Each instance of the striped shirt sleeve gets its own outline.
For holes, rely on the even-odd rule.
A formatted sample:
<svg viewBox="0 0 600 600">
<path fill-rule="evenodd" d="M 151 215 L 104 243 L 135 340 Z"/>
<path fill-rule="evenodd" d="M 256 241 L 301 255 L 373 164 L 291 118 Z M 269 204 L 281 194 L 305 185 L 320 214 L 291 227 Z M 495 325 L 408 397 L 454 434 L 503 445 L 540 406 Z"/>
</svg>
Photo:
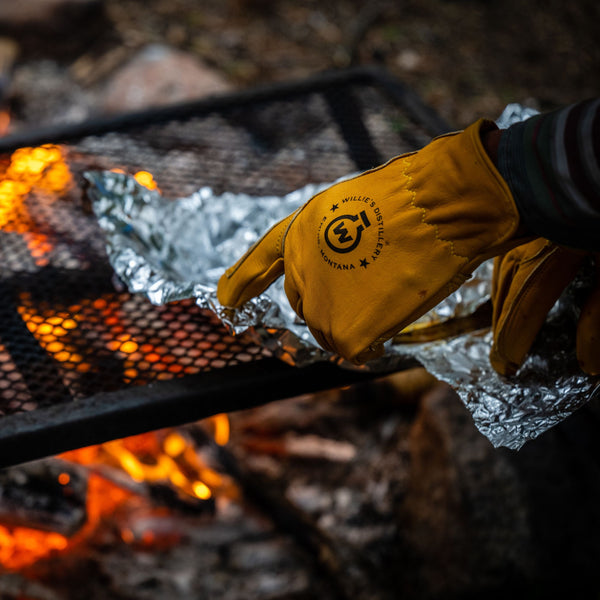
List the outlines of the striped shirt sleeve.
<svg viewBox="0 0 600 600">
<path fill-rule="evenodd" d="M 511 126 L 503 132 L 498 149 L 498 169 L 510 187 L 523 222 L 534 233 L 557 243 L 588 250 L 600 251 L 600 98 L 574 104 L 556 111 L 535 116 L 525 121 Z"/>
</svg>

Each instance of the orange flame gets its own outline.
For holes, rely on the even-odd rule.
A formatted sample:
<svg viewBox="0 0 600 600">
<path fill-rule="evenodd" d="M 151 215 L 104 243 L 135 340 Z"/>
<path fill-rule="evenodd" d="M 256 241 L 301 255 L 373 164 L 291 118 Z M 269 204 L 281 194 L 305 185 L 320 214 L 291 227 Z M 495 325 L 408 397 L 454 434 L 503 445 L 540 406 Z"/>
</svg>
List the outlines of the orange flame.
<svg viewBox="0 0 600 600">
<path fill-rule="evenodd" d="M 151 190 L 158 190 L 158 186 L 153 176 L 150 172 L 146 171 L 140 171 L 134 174 L 134 178 L 139 184 Z"/>
<path fill-rule="evenodd" d="M 20 148 L 13 153 L 8 165 L 0 177 L 0 229 L 22 233 L 37 265 L 43 266 L 48 262 L 44 257 L 51 248 L 47 236 L 31 231 L 31 219 L 25 204 L 26 199 L 33 189 L 38 189 L 55 194 L 65 193 L 73 184 L 73 178 L 64 157 L 64 152 L 61 147 L 53 145 L 46 145 L 35 148 Z"/>
<path fill-rule="evenodd" d="M 226 445 L 229 440 L 230 434 L 230 424 L 228 416 L 223 413 L 214 416 L 206 420 L 207 424 L 211 427 L 214 440 L 217 444 L 222 446 Z"/>
<path fill-rule="evenodd" d="M 79 372 L 87 372 L 91 367 L 73 344 L 69 342 L 69 334 L 78 328 L 80 320 L 79 315 L 63 310 L 57 311 L 49 309 L 41 313 L 36 312 L 32 306 L 29 294 L 25 293 L 20 296 L 20 304 L 17 309 L 26 326 L 40 344 L 54 359 Z"/>
<path fill-rule="evenodd" d="M 117 467 L 126 472 L 133 481 L 140 482 L 169 484 L 185 496 L 195 499 L 205 500 L 210 498 L 215 490 L 232 492 L 231 481 L 207 466 L 199 456 L 194 447 L 182 434 L 175 430 L 165 431 L 148 433 L 66 453 L 62 457 L 73 462 L 84 464 L 106 464 Z M 218 415 L 207 420 L 207 426 L 216 430 L 214 423 L 229 419 L 226 415 Z M 219 435 L 225 435 L 222 430 Z M 223 438 L 221 442 L 228 441 Z M 222 424 L 218 426 L 224 428 Z"/>
<path fill-rule="evenodd" d="M 69 541 L 66 537 L 57 533 L 47 532 L 21 527 L 8 528 L 0 525 L 0 562 L 6 569 L 17 570 L 33 563 L 40 559 L 58 551 L 63 551 L 68 547 Z"/>
<path fill-rule="evenodd" d="M 237 489 L 231 480 L 208 466 L 183 434 L 172 429 L 128 438 L 65 453 L 60 458 L 88 466 L 89 472 L 86 504 L 87 524 L 71 539 L 54 532 L 46 532 L 24 527 L 0 526 L 0 563 L 5 569 L 18 570 L 54 553 L 69 550 L 87 537 L 104 518 L 133 496 L 133 491 L 125 489 L 94 472 L 95 465 L 123 470 L 133 481 L 167 484 L 189 499 L 206 500 L 218 493 L 221 497 L 236 498 Z M 38 148 L 24 148 L 14 152 L 4 173 L 0 175 L 0 228 L 21 233 L 28 243 L 32 256 L 38 264 L 44 264 L 45 256 L 53 247 L 44 234 L 30 231 L 31 222 L 25 203 L 28 195 L 35 188 L 58 194 L 67 190 L 72 184 L 71 174 L 65 162 L 62 149 L 57 146 L 43 146 Z M 76 334 L 83 318 L 83 305 L 76 305 L 60 310 L 50 308 L 40 311 L 26 293 L 20 297 L 19 312 L 29 330 L 45 350 L 66 367 L 79 372 L 86 372 L 92 367 L 78 351 L 71 336 Z M 109 350 L 120 353 L 126 358 L 125 382 L 131 381 L 139 376 L 135 361 L 146 363 L 156 371 L 158 379 L 181 372 L 193 372 L 197 367 L 181 367 L 162 347 L 144 343 L 126 332 L 119 315 L 119 303 L 109 298 L 93 300 L 90 307 L 99 312 L 111 331 L 112 339 L 106 342 Z M 211 431 L 217 444 L 225 445 L 229 438 L 229 423 L 227 415 L 217 415 L 205 421 L 204 426 Z M 136 180 L 150 189 L 158 189 L 151 173 L 140 172 L 135 175 Z M 58 477 L 60 485 L 68 485 L 70 478 L 64 471 Z M 124 541 L 132 541 L 132 532 L 125 527 L 121 533 Z"/>
<path fill-rule="evenodd" d="M 123 360 L 124 372 L 124 383 L 130 383 L 135 380 L 139 383 L 146 383 L 144 371 L 148 372 L 148 379 L 167 379 L 179 374 L 197 372 L 199 367 L 178 365 L 177 358 L 165 344 L 150 344 L 125 331 L 126 327 L 122 319 L 121 304 L 110 295 L 59 309 L 48 307 L 42 310 L 32 300 L 29 293 L 21 293 L 18 311 L 26 326 L 42 347 L 65 368 L 79 372 L 87 372 L 93 367 L 80 352 L 81 340 L 77 343 L 78 329 L 85 320 L 85 315 L 92 311 L 98 315 L 109 329 L 111 336 L 105 343 L 106 348 L 115 353 Z"/>
<path fill-rule="evenodd" d="M 90 469 L 89 474 L 86 504 L 87 522 L 77 534 L 70 538 L 54 532 L 47 532 L 24 527 L 12 527 L 0 525 L 0 565 L 9 570 L 19 570 L 53 554 L 70 550 L 87 539 L 104 519 L 114 514 L 116 510 L 134 496 L 133 492 L 118 485 L 93 470 L 99 466 L 121 469 L 135 482 L 168 484 L 188 499 L 206 500 L 218 493 L 221 497 L 233 499 L 239 494 L 235 485 L 228 477 L 207 466 L 194 447 L 182 433 L 171 429 L 158 432 L 153 432 L 72 451 L 59 455 L 62 459 L 86 466 Z M 218 415 L 207 420 L 202 424 L 223 436 L 220 443 L 225 442 L 227 415 Z M 135 542 L 131 530 L 124 526 L 120 536 L 126 544 Z M 68 485 L 70 478 L 69 473 L 63 472 L 58 475 L 60 485 Z M 147 532 L 141 542 L 153 543 L 154 537 L 151 532 Z"/>
<path fill-rule="evenodd" d="M 158 185 L 153 176 L 150 172 L 142 170 L 137 172 L 133 175 L 134 179 L 141 185 L 145 187 L 150 190 L 159 190 Z M 109 170 L 114 173 L 126 174 L 126 171 L 120 168 L 113 168 Z"/>
</svg>

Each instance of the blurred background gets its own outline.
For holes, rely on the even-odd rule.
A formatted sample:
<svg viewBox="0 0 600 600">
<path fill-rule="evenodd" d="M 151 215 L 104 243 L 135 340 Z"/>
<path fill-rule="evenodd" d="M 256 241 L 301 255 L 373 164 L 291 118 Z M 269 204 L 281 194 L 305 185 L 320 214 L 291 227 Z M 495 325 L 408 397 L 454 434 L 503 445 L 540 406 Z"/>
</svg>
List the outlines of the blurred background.
<svg viewBox="0 0 600 600">
<path fill-rule="evenodd" d="M 0 599 L 5 600 L 139 600 L 211 598 L 226 600 L 452 599 L 518 597 L 598 598 L 597 564 L 600 558 L 600 446 L 598 405 L 550 430 L 518 452 L 494 448 L 478 430 L 457 395 L 420 368 L 362 385 L 298 397 L 187 426 L 0 471 Z M 368 0 L 219 0 L 0 0 L 0 136 L 226 93 L 360 65 L 380 65 L 411 88 L 452 127 L 462 128 L 481 116 L 496 118 L 510 101 L 546 111 L 600 93 L 599 5 L 597 0 Z M 74 195 L 65 154 L 56 146 L 5 156 L 0 168 L 8 185 L 0 199 L 5 205 L 37 204 L 29 191 L 59 173 L 67 176 L 56 193 Z M 32 334 L 53 331 L 56 324 L 22 308 L 21 314 Z M 170 481 L 183 480 L 178 491 L 166 486 L 153 465 L 171 464 Z M 50 247 L 45 231 L 27 241 L 42 259 Z M 113 324 L 117 309 L 99 299 L 93 306 Z M 131 340 L 111 340 L 123 353 Z M 247 166 L 233 165 L 233 177 Z M 166 163 L 158 143 L 159 164 Z"/>
<path fill-rule="evenodd" d="M 173 0 L 5 0 L 0 5 L 0 67 L 4 108 L 11 113 L 13 131 L 23 125 L 82 119 L 98 113 L 118 112 L 271 82 L 304 77 L 317 72 L 360 64 L 380 64 L 410 86 L 454 127 L 463 127 L 480 116 L 496 117 L 507 103 L 517 101 L 544 111 L 598 93 L 600 58 L 597 30 L 600 7 L 592 0 L 565 2 L 558 0 L 484 0 L 337 0 L 329 2 L 289 0 L 231 0 L 221 1 Z"/>
</svg>

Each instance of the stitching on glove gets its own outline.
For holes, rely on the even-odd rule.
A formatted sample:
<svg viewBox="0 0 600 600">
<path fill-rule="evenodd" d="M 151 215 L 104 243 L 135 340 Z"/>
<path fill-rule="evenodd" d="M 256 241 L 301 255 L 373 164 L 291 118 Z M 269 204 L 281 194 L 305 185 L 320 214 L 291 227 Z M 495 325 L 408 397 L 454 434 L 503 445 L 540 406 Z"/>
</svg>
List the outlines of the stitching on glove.
<svg viewBox="0 0 600 600">
<path fill-rule="evenodd" d="M 464 259 L 465 263 L 469 261 L 469 257 L 456 252 L 454 242 L 441 237 L 438 225 L 430 223 L 427 220 L 428 211 L 423 207 L 419 206 L 416 201 L 416 192 L 412 187 L 413 178 L 407 171 L 411 165 L 411 161 L 406 158 L 402 161 L 405 165 L 402 171 L 407 180 L 405 188 L 411 195 L 410 205 L 414 208 L 421 211 L 422 215 L 421 222 L 429 226 L 434 228 L 436 239 L 441 242 L 449 244 L 451 255 L 458 258 Z"/>
<path fill-rule="evenodd" d="M 281 230 L 277 238 L 276 243 L 276 252 L 281 255 L 283 255 L 282 248 L 282 241 L 285 236 L 286 235 L 289 228 L 289 224 L 285 229 L 283 227 Z"/>
<path fill-rule="evenodd" d="M 292 225 L 300 214 L 304 208 L 310 201 L 288 216 L 289 222 L 285 228 L 283 228 L 277 240 L 277 251 L 281 257 L 284 257 L 285 249 L 285 242 L 288 233 Z"/>
</svg>

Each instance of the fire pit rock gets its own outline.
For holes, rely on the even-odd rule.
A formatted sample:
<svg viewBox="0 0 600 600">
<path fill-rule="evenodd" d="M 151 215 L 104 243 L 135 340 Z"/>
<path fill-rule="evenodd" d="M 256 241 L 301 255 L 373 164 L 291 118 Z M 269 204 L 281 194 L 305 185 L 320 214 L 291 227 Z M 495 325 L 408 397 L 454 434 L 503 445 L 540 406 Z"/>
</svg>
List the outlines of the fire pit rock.
<svg viewBox="0 0 600 600">
<path fill-rule="evenodd" d="M 230 84 L 219 74 L 188 54 L 160 44 L 152 44 L 142 49 L 116 71 L 107 83 L 102 104 L 106 112 L 119 112 L 179 102 L 213 94 L 222 93 L 231 90 Z"/>
</svg>

